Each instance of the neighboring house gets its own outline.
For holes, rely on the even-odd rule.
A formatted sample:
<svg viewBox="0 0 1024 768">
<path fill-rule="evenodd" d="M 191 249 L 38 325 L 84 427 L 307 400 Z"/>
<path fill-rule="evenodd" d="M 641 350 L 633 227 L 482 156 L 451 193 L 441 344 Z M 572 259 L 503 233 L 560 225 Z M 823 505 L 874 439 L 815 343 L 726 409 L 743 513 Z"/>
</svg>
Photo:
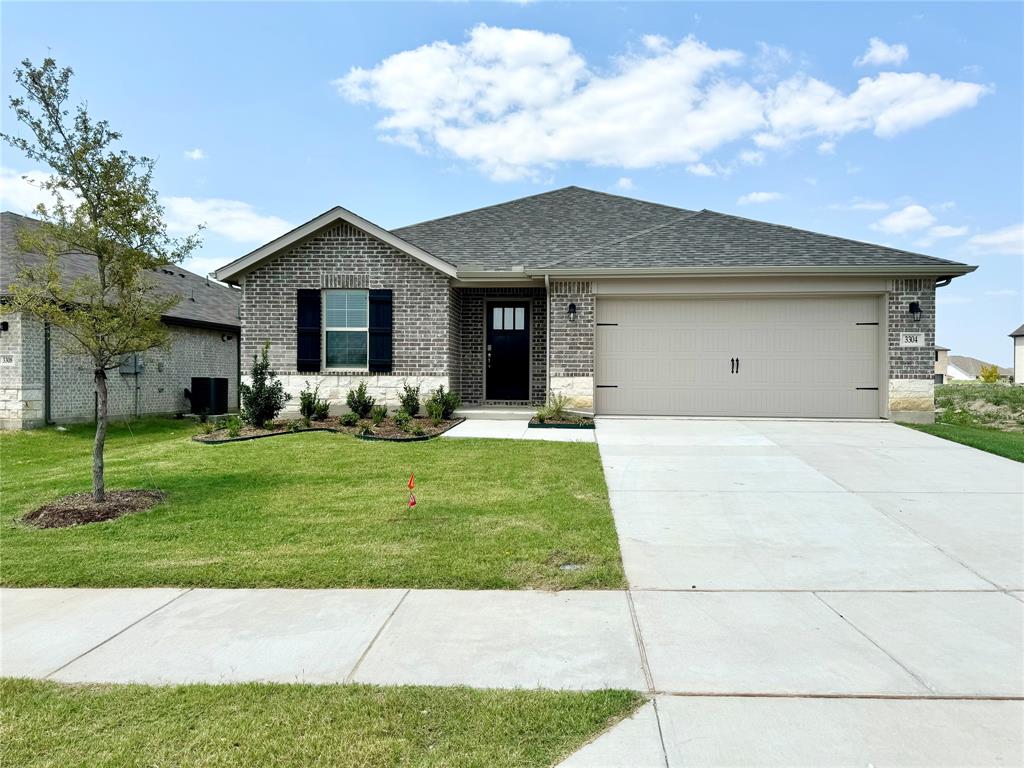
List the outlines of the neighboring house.
<svg viewBox="0 0 1024 768">
<path fill-rule="evenodd" d="M 218 380 L 213 384 L 215 402 L 218 391 L 226 387 L 228 410 L 237 409 L 238 398 L 240 326 L 239 317 L 240 291 L 173 266 L 152 273 L 160 290 L 183 297 L 163 318 L 171 331 L 168 346 L 139 354 L 108 374 L 109 410 L 111 417 L 191 412 L 192 377 Z M 95 396 L 92 366 L 85 356 L 66 354 L 61 333 L 30 317 L 13 312 L 0 315 L 0 417 L 0 429 L 31 427 L 52 423 L 92 420 L 95 416 Z M 19 227 L 36 225 L 35 220 L 8 212 L 1 213 L 2 255 L 0 259 L 0 303 L 4 300 L 21 267 L 43 264 L 44 257 L 19 251 L 16 234 Z M 68 280 L 95 273 L 95 257 L 85 253 L 67 253 L 60 256 L 61 275 Z M 201 393 L 204 388 L 202 381 L 195 383 Z"/>
<path fill-rule="evenodd" d="M 948 374 L 949 354 L 949 348 L 939 346 L 935 346 L 935 353 L 934 380 L 935 384 L 942 384 L 946 382 Z"/>
<path fill-rule="evenodd" d="M 296 394 L 307 380 L 335 402 L 360 380 L 391 405 L 405 379 L 431 388 L 444 383 L 471 405 L 529 405 L 543 402 L 548 393 L 567 396 L 576 408 L 601 414 L 903 418 L 925 421 L 933 419 L 935 288 L 975 267 L 923 255 L 704 210 L 693 211 L 570 187 L 388 231 L 338 206 L 216 271 L 217 278 L 242 287 L 242 352 L 247 359 L 269 340 L 272 360 L 289 391 Z"/>
<path fill-rule="evenodd" d="M 973 381 L 979 379 L 982 368 L 993 364 L 972 357 L 955 355 L 950 355 L 948 369 L 950 381 Z M 1000 379 L 1009 380 L 1013 375 L 1013 368 L 997 367 Z"/>
<path fill-rule="evenodd" d="M 1013 340 L 1014 351 L 1013 364 L 1013 381 L 1018 384 L 1024 384 L 1024 325 L 1022 325 L 1009 335 Z"/>
</svg>

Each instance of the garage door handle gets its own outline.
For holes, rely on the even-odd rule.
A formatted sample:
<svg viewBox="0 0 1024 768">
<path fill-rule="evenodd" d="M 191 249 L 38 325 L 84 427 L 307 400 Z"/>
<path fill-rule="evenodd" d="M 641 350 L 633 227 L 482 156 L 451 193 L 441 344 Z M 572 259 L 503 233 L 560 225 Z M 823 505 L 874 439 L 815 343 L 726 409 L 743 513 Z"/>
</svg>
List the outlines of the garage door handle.
<svg viewBox="0 0 1024 768">
<path fill-rule="evenodd" d="M 735 371 L 738 375 L 740 368 L 740 358 L 737 357 L 735 361 Z"/>
<path fill-rule="evenodd" d="M 730 373 L 735 373 L 736 371 L 736 358 L 730 358 Z"/>
</svg>

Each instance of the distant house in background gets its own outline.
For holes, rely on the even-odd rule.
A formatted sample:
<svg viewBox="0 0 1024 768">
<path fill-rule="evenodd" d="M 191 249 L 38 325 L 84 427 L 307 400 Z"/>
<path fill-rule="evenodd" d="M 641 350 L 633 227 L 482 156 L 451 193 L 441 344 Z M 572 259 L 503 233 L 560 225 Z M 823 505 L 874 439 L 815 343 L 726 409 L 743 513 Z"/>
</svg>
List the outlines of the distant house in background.
<svg viewBox="0 0 1024 768">
<path fill-rule="evenodd" d="M 971 381 L 979 379 L 982 368 L 993 364 L 971 357 L 955 355 L 950 355 L 947 372 L 948 381 L 962 380 Z M 1013 375 L 1013 369 L 997 366 L 1000 379 L 1010 380 Z"/>
<path fill-rule="evenodd" d="M 936 384 L 942 384 L 946 382 L 948 373 L 949 357 L 949 348 L 939 346 L 935 346 L 935 353 L 934 380 Z"/>
<path fill-rule="evenodd" d="M 1013 368 L 1013 378 L 1014 382 L 1020 384 L 1024 383 L 1024 325 L 1022 325 L 1009 335 L 1013 340 L 1014 347 Z"/>
<path fill-rule="evenodd" d="M 238 401 L 240 318 L 240 291 L 171 265 L 152 274 L 160 291 L 181 296 L 181 301 L 162 317 L 171 332 L 167 346 L 129 357 L 116 369 L 108 372 L 109 414 L 116 417 L 208 411 L 236 410 Z M 54 423 L 92 420 L 95 416 L 95 397 L 92 367 L 86 357 L 65 353 L 60 333 L 31 317 L 13 313 L 0 315 L 0 429 L 18 429 Z M 0 304 L 6 300 L 22 266 L 42 265 L 44 256 L 20 252 L 17 241 L 18 228 L 37 225 L 36 220 L 5 211 L 0 216 Z M 61 276 L 69 280 L 95 273 L 95 256 L 87 253 L 67 253 L 60 256 Z M 213 397 L 212 404 L 197 405 L 198 400 Z"/>
</svg>

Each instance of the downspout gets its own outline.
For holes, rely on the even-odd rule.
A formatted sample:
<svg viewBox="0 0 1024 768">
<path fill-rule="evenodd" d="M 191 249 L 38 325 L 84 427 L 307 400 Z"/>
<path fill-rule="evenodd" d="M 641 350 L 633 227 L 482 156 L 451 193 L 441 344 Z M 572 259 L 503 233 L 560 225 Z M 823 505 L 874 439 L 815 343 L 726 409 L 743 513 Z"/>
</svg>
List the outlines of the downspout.
<svg viewBox="0 0 1024 768">
<path fill-rule="evenodd" d="M 549 275 L 545 272 L 544 279 L 546 298 L 546 362 L 545 366 L 546 376 L 546 382 L 545 401 L 547 402 L 550 398 L 551 393 L 550 382 L 551 378 L 550 361 L 551 317 L 550 304 L 551 300 Z"/>
<path fill-rule="evenodd" d="M 44 326 L 44 426 L 52 424 L 51 413 L 51 326 L 47 321 Z"/>
</svg>

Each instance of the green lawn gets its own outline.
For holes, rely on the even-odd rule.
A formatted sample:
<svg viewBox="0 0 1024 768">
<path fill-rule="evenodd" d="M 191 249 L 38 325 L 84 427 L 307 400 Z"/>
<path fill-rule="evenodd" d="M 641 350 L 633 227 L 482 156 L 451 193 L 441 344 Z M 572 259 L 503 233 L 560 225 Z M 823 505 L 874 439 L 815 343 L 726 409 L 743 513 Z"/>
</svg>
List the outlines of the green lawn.
<svg viewBox="0 0 1024 768">
<path fill-rule="evenodd" d="M 1024 463 L 1024 432 L 1009 432 L 985 427 L 965 426 L 941 423 L 933 424 L 904 424 L 911 428 Z"/>
<path fill-rule="evenodd" d="M 594 735 L 636 709 L 643 697 L 629 691 L 569 692 L 533 691 L 485 691 L 460 688 L 282 685 L 261 684 L 158 687 L 134 686 L 67 686 L 49 682 L 0 679 L 3 737 L 0 741 L 0 765 L 27 768 L 78 766 L 188 768 L 223 766 L 329 766 L 333 768 L 372 766 L 550 766 L 577 749 Z"/>
<path fill-rule="evenodd" d="M 53 428 L 0 435 L 0 536 L 3 542 L 2 583 L 12 586 L 408 587 L 413 588 L 617 588 L 625 586 L 620 556 L 598 453 L 595 444 L 486 440 L 437 440 L 405 444 L 360 441 L 350 436 L 330 433 L 293 434 L 226 445 L 202 445 L 189 440 L 196 427 L 185 421 L 156 420 L 112 427 L 107 452 L 108 488 L 159 488 L 170 495 L 156 510 L 75 528 L 39 530 L 17 522 L 19 517 L 50 499 L 89 488 L 91 425 L 60 432 Z M 415 470 L 417 507 L 407 509 L 409 470 Z M 570 562 L 582 568 L 562 570 Z"/>
</svg>

